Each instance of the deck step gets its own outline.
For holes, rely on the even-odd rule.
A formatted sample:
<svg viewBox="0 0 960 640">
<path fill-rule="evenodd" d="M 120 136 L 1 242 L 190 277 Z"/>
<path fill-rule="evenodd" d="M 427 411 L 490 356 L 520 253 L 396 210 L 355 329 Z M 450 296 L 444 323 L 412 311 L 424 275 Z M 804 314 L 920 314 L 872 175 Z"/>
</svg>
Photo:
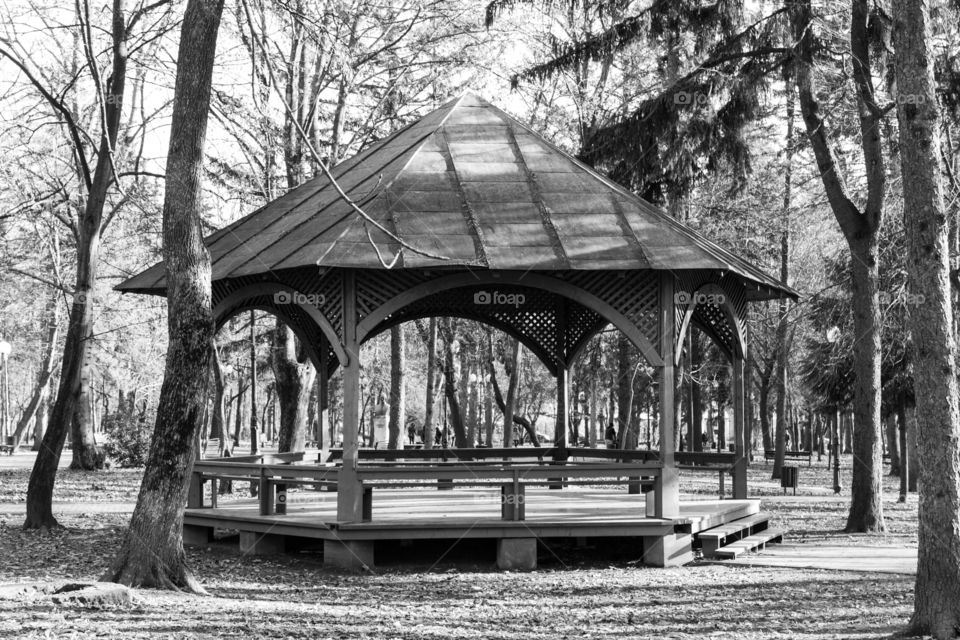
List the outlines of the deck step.
<svg viewBox="0 0 960 640">
<path fill-rule="evenodd" d="M 778 529 L 768 529 L 738 540 L 718 549 L 715 553 L 716 558 L 735 558 L 747 552 L 764 548 L 768 543 L 775 542 L 782 542 L 783 538 L 783 531 Z"/>
<path fill-rule="evenodd" d="M 696 535 L 701 544 L 704 557 L 713 557 L 716 551 L 725 544 L 761 531 L 767 529 L 770 516 L 765 513 L 758 513 L 700 532 Z"/>
</svg>

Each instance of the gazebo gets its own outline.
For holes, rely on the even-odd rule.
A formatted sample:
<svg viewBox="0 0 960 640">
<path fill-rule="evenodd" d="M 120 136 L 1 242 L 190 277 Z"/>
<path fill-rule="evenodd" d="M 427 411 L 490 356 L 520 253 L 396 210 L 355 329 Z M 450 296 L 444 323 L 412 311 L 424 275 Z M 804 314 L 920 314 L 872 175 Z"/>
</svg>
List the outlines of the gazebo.
<svg viewBox="0 0 960 640">
<path fill-rule="evenodd" d="M 709 336 L 731 360 L 734 451 L 730 456 L 734 499 L 747 498 L 743 370 L 747 303 L 795 295 L 793 291 L 550 144 L 531 129 L 478 96 L 467 94 L 450 102 L 332 169 L 340 188 L 366 213 L 360 216 L 325 176 L 317 177 L 209 237 L 215 314 L 218 324 L 247 309 L 265 310 L 281 318 L 297 334 L 321 376 L 321 385 L 340 366 L 343 385 L 343 458 L 336 477 L 336 522 L 364 522 L 364 493 L 358 441 L 361 344 L 396 324 L 429 316 L 456 316 L 487 323 L 522 341 L 557 379 L 557 422 L 552 456 L 559 464 L 568 456 L 569 368 L 589 340 L 609 324 L 621 331 L 659 373 L 659 449 L 653 481 L 653 518 L 668 519 L 681 514 L 674 438 L 674 372 L 686 333 L 693 324 Z M 121 291 L 165 295 L 164 268 L 160 263 L 120 284 Z M 670 564 L 668 550 L 655 564 Z"/>
</svg>

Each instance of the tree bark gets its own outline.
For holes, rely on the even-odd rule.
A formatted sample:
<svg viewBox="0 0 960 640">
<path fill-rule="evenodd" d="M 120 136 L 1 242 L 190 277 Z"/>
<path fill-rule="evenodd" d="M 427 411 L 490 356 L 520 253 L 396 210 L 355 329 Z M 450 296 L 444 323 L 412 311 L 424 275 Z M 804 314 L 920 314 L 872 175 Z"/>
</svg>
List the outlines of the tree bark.
<svg viewBox="0 0 960 640">
<path fill-rule="evenodd" d="M 423 438 L 424 448 L 428 449 L 434 447 L 434 408 L 436 396 L 436 371 L 437 365 L 436 356 L 437 322 L 436 318 L 430 318 L 428 332 L 425 342 L 427 350 L 427 378 L 425 404 L 425 413 L 423 429 Z"/>
<path fill-rule="evenodd" d="M 218 349 L 214 345 L 211 361 L 211 366 L 213 373 L 213 379 L 215 387 L 213 402 L 214 404 L 211 424 L 210 439 L 219 439 L 220 443 L 220 449 L 219 453 L 222 457 L 224 450 L 228 448 L 227 443 L 228 439 L 226 429 L 226 422 L 224 413 L 225 391 L 225 386 L 221 360 Z"/>
<path fill-rule="evenodd" d="M 894 4 L 894 32 L 897 99 L 904 198 L 904 219 L 907 241 L 907 289 L 923 303 L 911 306 L 908 324 L 915 352 L 914 383 L 916 399 L 918 446 L 923 463 L 920 473 L 918 556 L 914 612 L 910 622 L 911 632 L 953 639 L 960 631 L 960 403 L 958 399 L 956 349 L 950 277 L 950 223 L 941 197 L 940 120 L 933 68 L 934 58 L 930 4 L 922 0 L 902 0 Z"/>
<path fill-rule="evenodd" d="M 91 394 L 93 387 L 91 380 L 91 365 L 86 361 L 81 368 L 81 384 L 71 428 L 72 458 L 70 468 L 77 470 L 97 470 L 103 468 L 105 460 L 105 453 L 97 446 L 94 427 L 93 400 Z"/>
<path fill-rule="evenodd" d="M 885 422 L 887 444 L 890 457 L 890 476 L 900 476 L 900 470 L 899 439 L 895 412 L 891 412 L 888 416 Z"/>
<path fill-rule="evenodd" d="M 249 422 L 251 445 L 251 454 L 257 454 L 259 450 L 258 417 L 257 397 L 258 389 L 258 379 L 256 345 L 256 314 L 255 310 L 250 310 L 249 314 L 250 328 L 250 355 L 251 377 L 250 417 Z"/>
<path fill-rule="evenodd" d="M 391 367 L 390 402 L 388 432 L 388 449 L 398 449 L 404 427 L 405 415 L 405 387 L 404 370 L 406 365 L 405 350 L 405 340 L 401 325 L 395 325 L 391 330 Z"/>
<path fill-rule="evenodd" d="M 510 358 L 510 366 L 507 372 L 509 376 L 507 394 L 505 401 L 505 405 L 502 409 L 504 418 L 504 436 L 503 447 L 511 447 L 514 445 L 513 440 L 513 425 L 515 418 L 515 413 L 517 396 L 523 353 L 521 344 L 519 340 L 513 339 L 512 350 Z M 534 433 L 534 440 L 537 440 Z"/>
<path fill-rule="evenodd" d="M 455 327 L 449 318 L 443 318 L 441 325 L 444 339 L 444 360 L 440 370 L 444 381 L 443 387 L 448 406 L 448 417 L 454 432 L 454 438 L 455 446 L 459 448 L 466 448 L 468 445 L 462 410 L 460 405 L 455 368 L 453 345 L 455 338 Z"/>
<path fill-rule="evenodd" d="M 187 568 L 182 537 L 183 510 L 188 491 L 190 471 L 195 457 L 194 444 L 207 396 L 209 364 L 214 346 L 215 325 L 211 307 L 211 266 L 198 215 L 203 152 L 218 31 L 224 0 L 187 0 L 179 48 L 163 212 L 163 254 L 166 270 L 169 344 L 151 448 L 134 513 L 115 562 L 102 579 L 135 586 L 203 591 Z"/>
<path fill-rule="evenodd" d="M 296 337 L 290 329 L 278 319 L 276 327 L 273 354 L 274 372 L 276 380 L 277 399 L 280 409 L 280 425 L 278 437 L 278 451 L 283 452 L 301 451 L 304 449 L 310 398 L 315 372 L 310 362 L 300 362 L 307 359 L 299 351 Z"/>
</svg>

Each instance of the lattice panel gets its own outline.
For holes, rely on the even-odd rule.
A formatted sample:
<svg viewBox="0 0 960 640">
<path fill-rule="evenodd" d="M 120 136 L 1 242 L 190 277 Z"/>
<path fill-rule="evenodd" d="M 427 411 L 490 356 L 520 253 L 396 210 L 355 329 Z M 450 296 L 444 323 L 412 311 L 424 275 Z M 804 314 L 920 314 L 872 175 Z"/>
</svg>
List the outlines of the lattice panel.
<svg viewBox="0 0 960 640">
<path fill-rule="evenodd" d="M 279 305 L 275 302 L 273 294 L 265 294 L 250 297 L 236 303 L 219 319 L 221 322 L 239 313 L 249 309 L 264 309 L 269 310 L 291 327 L 301 332 L 306 339 L 305 348 L 312 357 L 315 363 L 319 363 L 318 345 L 325 344 L 328 350 L 328 361 L 330 365 L 330 372 L 334 371 L 338 363 L 336 356 L 332 348 L 324 338 L 323 333 L 310 316 L 297 306 L 287 304 Z"/>
<path fill-rule="evenodd" d="M 524 338 L 525 342 L 544 363 L 552 373 L 556 373 L 556 358 L 558 339 L 558 306 L 561 301 L 560 297 L 552 293 L 525 287 L 498 285 L 494 287 L 478 285 L 440 292 L 419 300 L 387 318 L 371 332 L 371 337 L 396 324 L 419 318 L 435 316 L 452 316 L 468 318 L 489 324 L 515 336 Z M 575 345 L 585 332 L 590 330 L 590 313 L 597 322 L 600 317 L 576 303 L 565 301 L 568 318 L 568 336 L 567 345 Z M 573 318 L 573 326 L 569 322 L 569 318 Z M 569 351 L 565 348 L 564 357 Z"/>
<path fill-rule="evenodd" d="M 715 304 L 699 303 L 695 308 L 692 320 L 696 323 L 707 333 L 730 355 L 734 352 L 737 339 L 733 329 L 721 307 Z"/>
<path fill-rule="evenodd" d="M 342 296 L 342 278 L 340 272 L 334 270 L 322 274 L 317 268 L 300 268 L 274 272 L 272 282 L 288 286 L 309 297 L 302 304 L 313 304 L 329 321 L 337 333 L 342 338 L 341 306 Z M 295 305 L 276 305 L 273 295 L 257 295 L 237 303 L 227 316 L 234 315 L 237 310 L 254 307 L 269 309 L 292 324 L 296 323 L 313 342 L 309 349 L 315 350 L 323 337 L 322 331 L 309 316 Z M 229 294 L 250 285 L 265 283 L 261 276 L 249 276 L 213 282 L 213 301 L 214 307 Z M 327 343 L 328 359 L 332 371 L 339 365 L 333 348 Z"/>
<path fill-rule="evenodd" d="M 553 273 L 554 277 L 562 278 L 596 296 L 627 317 L 653 345 L 659 345 L 659 271 L 614 271 L 584 272 L 563 272 Z"/>
<path fill-rule="evenodd" d="M 566 336 L 564 348 L 564 357 L 569 364 L 573 354 L 598 331 L 608 323 L 605 319 L 594 311 L 579 304 L 567 302 Z"/>
<path fill-rule="evenodd" d="M 677 290 L 691 296 L 704 286 L 710 284 L 717 285 L 731 304 L 735 313 L 735 319 L 741 335 L 745 335 L 748 306 L 745 289 L 741 283 L 727 274 L 710 271 L 698 271 L 694 272 L 685 272 L 678 278 Z M 728 325 L 727 317 L 717 305 L 706 305 L 702 303 L 697 305 L 693 320 L 724 348 L 731 352 L 737 341 L 737 332 L 735 328 Z M 689 305 L 679 305 L 677 311 L 677 326 L 679 332 L 683 317 Z M 700 311 L 700 306 L 717 308 Z M 724 328 L 720 330 L 721 323 Z"/>
<path fill-rule="evenodd" d="M 358 322 L 370 314 L 390 299 L 431 278 L 419 271 L 405 270 L 358 270 L 356 273 Z"/>
</svg>

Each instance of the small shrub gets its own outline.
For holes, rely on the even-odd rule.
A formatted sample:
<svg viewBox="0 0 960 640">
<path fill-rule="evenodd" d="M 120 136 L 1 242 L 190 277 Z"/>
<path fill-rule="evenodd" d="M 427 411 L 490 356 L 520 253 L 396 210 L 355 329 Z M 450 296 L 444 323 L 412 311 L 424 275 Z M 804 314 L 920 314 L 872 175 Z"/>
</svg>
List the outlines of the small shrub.
<svg viewBox="0 0 960 640">
<path fill-rule="evenodd" d="M 103 447 L 109 457 L 121 468 L 140 467 L 145 465 L 149 451 L 154 422 L 151 416 L 144 413 L 113 412 L 103 419 L 103 429 L 108 438 Z"/>
</svg>

